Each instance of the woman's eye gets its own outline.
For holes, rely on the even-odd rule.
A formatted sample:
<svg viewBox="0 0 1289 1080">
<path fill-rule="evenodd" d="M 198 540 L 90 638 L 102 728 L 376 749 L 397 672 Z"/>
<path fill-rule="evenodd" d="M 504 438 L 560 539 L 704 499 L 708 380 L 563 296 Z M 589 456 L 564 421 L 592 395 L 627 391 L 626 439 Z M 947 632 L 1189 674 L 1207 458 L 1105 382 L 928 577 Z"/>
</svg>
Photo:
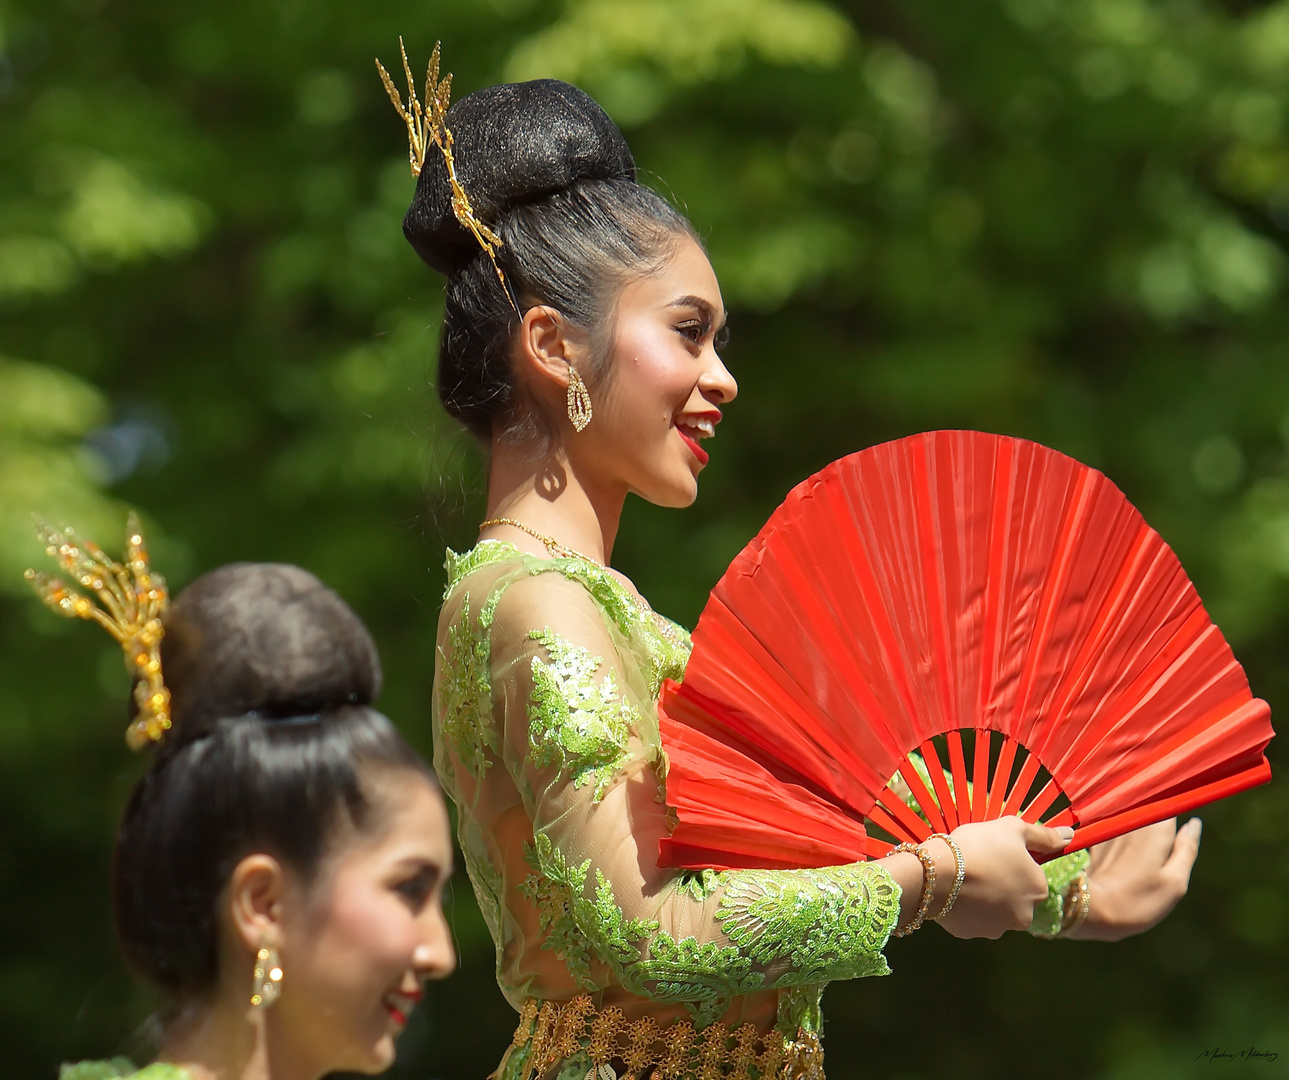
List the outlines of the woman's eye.
<svg viewBox="0 0 1289 1080">
<path fill-rule="evenodd" d="M 713 346 L 718 352 L 728 346 L 730 331 L 727 323 L 719 329 L 714 337 Z"/>
<path fill-rule="evenodd" d="M 683 323 L 676 328 L 680 334 L 692 343 L 696 343 L 700 341 L 706 332 L 706 327 L 702 322 Z"/>
<path fill-rule="evenodd" d="M 429 898 L 433 888 L 433 882 L 429 874 L 420 874 L 401 882 L 394 886 L 396 892 L 415 910 L 422 909 Z"/>
</svg>

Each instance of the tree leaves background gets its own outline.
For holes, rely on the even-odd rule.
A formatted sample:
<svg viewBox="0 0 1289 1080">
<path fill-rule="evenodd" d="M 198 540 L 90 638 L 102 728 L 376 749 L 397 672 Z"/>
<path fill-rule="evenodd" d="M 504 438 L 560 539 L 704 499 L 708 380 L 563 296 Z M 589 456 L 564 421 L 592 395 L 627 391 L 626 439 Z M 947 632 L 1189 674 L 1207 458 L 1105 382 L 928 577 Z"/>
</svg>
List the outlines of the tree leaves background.
<svg viewBox="0 0 1289 1080">
<path fill-rule="evenodd" d="M 23 594 L 20 570 L 43 557 L 27 526 L 32 510 L 117 545 L 127 504 L 144 512 L 158 565 L 176 587 L 223 561 L 276 559 L 304 564 L 337 588 L 372 626 L 388 668 L 383 708 L 425 750 L 442 546 L 468 546 L 483 503 L 479 454 L 440 413 L 432 388 L 441 285 L 402 241 L 399 224 L 412 190 L 401 129 L 376 79 L 370 58 L 394 59 L 401 32 L 416 64 L 440 37 L 458 95 L 500 79 L 556 76 L 579 82 L 624 125 L 646 180 L 682 204 L 705 235 L 733 317 L 727 360 L 741 383 L 694 508 L 683 514 L 630 504 L 615 559 L 660 609 L 691 624 L 723 567 L 795 482 L 842 453 L 928 427 L 969 426 L 1035 438 L 1107 471 L 1177 550 L 1274 712 L 1289 702 L 1289 323 L 1284 302 L 1289 196 L 1289 3 L 1248 0 L 1013 0 L 828 3 L 811 0 L 393 0 L 376 8 L 324 0 L 231 0 L 218 6 L 139 0 L 0 0 L 0 964 L 0 1037 L 9 1077 L 53 1077 L 58 1061 L 133 1049 L 152 1002 L 126 975 L 111 943 L 106 887 L 113 825 L 141 764 L 121 748 L 128 685 L 115 645 L 51 616 Z M 1278 783 L 1207 810 L 1205 844 L 1188 899 L 1161 928 L 1119 947 L 953 941 L 934 929 L 890 948 L 893 977 L 832 987 L 828 995 L 830 1076 L 1201 1076 L 1203 1049 L 1255 1045 L 1289 1055 L 1286 886 L 1289 807 Z M 490 945 L 463 878 L 452 902 L 464 969 L 435 991 L 404 1039 L 396 1076 L 486 1076 L 508 1041 L 513 1018 L 492 983 Z"/>
</svg>

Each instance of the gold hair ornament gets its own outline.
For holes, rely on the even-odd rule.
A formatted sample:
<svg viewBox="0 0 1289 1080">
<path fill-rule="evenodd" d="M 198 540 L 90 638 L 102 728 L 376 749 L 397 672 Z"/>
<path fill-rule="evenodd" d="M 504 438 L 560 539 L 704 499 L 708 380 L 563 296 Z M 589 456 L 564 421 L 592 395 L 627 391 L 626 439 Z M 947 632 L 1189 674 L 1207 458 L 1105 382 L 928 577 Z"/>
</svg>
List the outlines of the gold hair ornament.
<svg viewBox="0 0 1289 1080">
<path fill-rule="evenodd" d="M 401 34 L 400 51 L 409 94 L 406 108 L 390 75 L 377 58 L 376 64 L 380 77 L 393 105 L 406 124 L 409 138 L 409 159 L 412 175 L 419 178 L 431 142 L 439 148 L 445 163 L 452 194 L 451 203 L 454 215 L 460 224 L 471 232 L 490 259 L 512 307 L 522 317 L 516 298 L 496 258 L 496 252 L 502 245 L 501 239 L 477 217 L 466 193 L 456 176 L 453 152 L 453 137 L 445 119 L 450 99 L 452 73 L 439 80 L 441 42 L 436 42 L 428 65 L 423 106 L 416 94 L 415 85 Z"/>
<path fill-rule="evenodd" d="M 126 731 L 126 742 L 134 751 L 161 739 L 170 728 L 170 695 L 162 679 L 160 645 L 164 632 L 161 620 L 169 599 L 164 578 L 150 571 L 147 550 L 136 515 L 129 514 L 126 564 L 112 561 L 95 544 L 80 540 L 70 527 L 60 532 L 37 517 L 37 532 L 49 553 L 76 584 L 96 594 L 98 602 L 57 579 L 28 568 L 24 575 L 49 607 L 70 618 L 93 619 L 106 629 L 123 647 L 127 668 L 136 679 L 134 693 L 138 717 Z"/>
</svg>

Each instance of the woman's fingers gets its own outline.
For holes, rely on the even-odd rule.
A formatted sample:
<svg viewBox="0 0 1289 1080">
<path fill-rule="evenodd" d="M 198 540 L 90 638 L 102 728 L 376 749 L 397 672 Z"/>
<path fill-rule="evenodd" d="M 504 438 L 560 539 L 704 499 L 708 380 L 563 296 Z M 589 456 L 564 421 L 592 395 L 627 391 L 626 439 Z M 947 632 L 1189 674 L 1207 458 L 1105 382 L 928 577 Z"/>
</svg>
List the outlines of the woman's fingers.
<svg viewBox="0 0 1289 1080">
<path fill-rule="evenodd" d="M 1026 848 L 1031 852 L 1038 854 L 1060 854 L 1074 836 L 1074 829 L 1068 826 L 1052 828 L 1024 822 L 1023 836 Z"/>
<path fill-rule="evenodd" d="M 1192 818 L 1176 835 L 1171 852 L 1163 866 L 1164 873 L 1174 878 L 1180 886 L 1180 895 L 1184 895 L 1189 886 L 1190 875 L 1198 855 L 1202 830 L 1202 821 L 1198 818 Z"/>
<path fill-rule="evenodd" d="M 1173 820 L 1157 823 L 1093 848 L 1089 871 L 1091 887 L 1091 906 L 1087 921 L 1073 936 L 1112 941 L 1143 932 L 1158 923 L 1186 893 L 1198 851 L 1201 826 L 1199 819 L 1193 819 L 1178 831 Z"/>
</svg>

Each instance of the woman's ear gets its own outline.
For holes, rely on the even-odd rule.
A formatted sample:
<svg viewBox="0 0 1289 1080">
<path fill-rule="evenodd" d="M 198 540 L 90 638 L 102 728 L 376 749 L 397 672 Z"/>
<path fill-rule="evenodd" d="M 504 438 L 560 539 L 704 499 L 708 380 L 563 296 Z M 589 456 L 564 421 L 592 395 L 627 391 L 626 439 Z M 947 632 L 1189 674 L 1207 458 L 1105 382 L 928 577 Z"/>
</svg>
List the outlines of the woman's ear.
<svg viewBox="0 0 1289 1080">
<path fill-rule="evenodd" d="M 540 305 L 528 309 L 523 316 L 517 337 L 517 372 L 534 381 L 538 387 L 547 387 L 558 390 L 562 394 L 568 389 L 570 365 L 576 366 L 583 360 L 586 350 L 585 333 L 572 325 L 556 308 Z"/>
<path fill-rule="evenodd" d="M 235 938 L 252 954 L 264 944 L 276 946 L 281 943 L 281 925 L 283 900 L 288 890 L 286 871 L 279 861 L 269 855 L 258 853 L 243 858 L 233 870 L 226 890 L 228 918 Z"/>
</svg>

